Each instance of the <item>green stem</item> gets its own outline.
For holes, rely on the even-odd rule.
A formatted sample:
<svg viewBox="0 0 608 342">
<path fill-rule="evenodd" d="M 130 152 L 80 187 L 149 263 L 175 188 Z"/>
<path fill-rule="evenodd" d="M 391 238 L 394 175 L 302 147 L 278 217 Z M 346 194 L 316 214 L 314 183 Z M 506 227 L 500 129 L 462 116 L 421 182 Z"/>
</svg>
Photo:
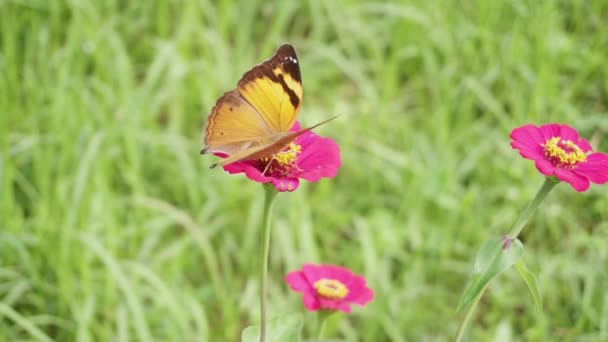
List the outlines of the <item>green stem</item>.
<svg viewBox="0 0 608 342">
<path fill-rule="evenodd" d="M 267 289 L 268 267 L 268 261 L 270 240 L 271 224 L 271 217 L 272 209 L 276 196 L 278 193 L 272 184 L 264 184 L 265 193 L 264 208 L 264 212 L 262 228 L 263 229 L 261 237 L 262 239 L 261 243 L 262 247 L 260 259 L 260 314 L 261 318 L 260 331 L 260 342 L 265 342 L 266 338 L 267 316 Z"/>
<path fill-rule="evenodd" d="M 327 322 L 329 318 L 334 312 L 333 312 L 326 310 L 321 310 L 318 315 L 319 325 L 317 337 L 318 340 L 322 340 L 325 334 L 326 326 L 327 326 Z"/>
<path fill-rule="evenodd" d="M 515 239 L 521 232 L 531 217 L 534 212 L 547 195 L 559 181 L 552 177 L 547 177 L 534 198 L 525 208 L 521 213 L 512 227 L 508 237 L 511 239 Z M 471 304 L 459 328 L 455 342 L 461 342 L 471 317 L 487 287 L 487 283 L 486 286 L 481 290 L 479 294 Z"/>
<path fill-rule="evenodd" d="M 463 337 L 469 322 L 475 309 L 483 294 L 487 285 L 484 287 L 480 293 L 474 300 L 469 307 L 469 308 L 459 328 L 457 336 L 455 341 L 457 342 L 461 341 Z"/>
<path fill-rule="evenodd" d="M 550 191 L 559 181 L 551 177 L 547 177 L 545 181 L 537 193 L 535 197 L 522 212 L 513 226 L 509 234 L 508 234 L 510 238 L 515 239 L 519 234 L 525 226 L 531 217 L 534 212 Z"/>
</svg>

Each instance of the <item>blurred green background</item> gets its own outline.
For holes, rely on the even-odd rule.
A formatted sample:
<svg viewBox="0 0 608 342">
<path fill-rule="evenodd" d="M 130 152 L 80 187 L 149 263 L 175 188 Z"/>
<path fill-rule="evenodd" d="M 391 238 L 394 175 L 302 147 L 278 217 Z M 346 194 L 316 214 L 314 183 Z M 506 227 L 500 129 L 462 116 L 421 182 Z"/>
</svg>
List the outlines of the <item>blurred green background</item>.
<svg viewBox="0 0 608 342">
<path fill-rule="evenodd" d="M 298 50 L 305 93 L 300 119 L 307 126 L 339 113 L 345 116 L 317 130 L 340 143 L 344 165 L 336 179 L 304 184 L 295 193 L 282 193 L 275 207 L 271 254 L 270 316 L 304 310 L 299 295 L 288 290 L 282 276 L 308 262 L 340 263 L 367 277 L 377 296 L 373 303 L 337 320 L 328 333 L 348 341 L 448 341 L 454 338 L 461 316 L 454 310 L 470 273 L 475 252 L 486 238 L 505 234 L 523 206 L 531 199 L 543 181 L 533 165 L 510 148 L 508 135 L 512 128 L 528 123 L 563 122 L 576 127 L 600 150 L 608 151 L 608 2 L 603 0 L 575 1 L 287 1 L 46 1 L 0 1 L 0 341 L 235 341 L 244 327 L 258 322 L 257 266 L 263 190 L 259 184 L 209 167 L 215 158 L 198 155 L 206 116 L 222 92 L 232 89 L 245 70 L 270 57 L 279 44 L 289 41 Z M 470 341 L 608 341 L 608 189 L 596 186 L 582 195 L 563 183 L 552 192 L 521 236 L 527 248 L 523 258 L 540 281 L 545 308 L 540 314 L 514 268 L 494 281 L 481 302 L 468 335 Z M 305 313 L 305 338 L 314 332 L 315 314 Z"/>
</svg>

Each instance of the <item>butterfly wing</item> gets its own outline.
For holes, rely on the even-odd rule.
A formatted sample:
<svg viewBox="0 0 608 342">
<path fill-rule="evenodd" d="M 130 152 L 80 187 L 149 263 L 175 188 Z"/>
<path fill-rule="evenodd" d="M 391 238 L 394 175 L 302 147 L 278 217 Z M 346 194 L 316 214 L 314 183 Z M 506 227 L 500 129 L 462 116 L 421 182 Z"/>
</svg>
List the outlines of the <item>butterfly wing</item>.
<svg viewBox="0 0 608 342">
<path fill-rule="evenodd" d="M 292 46 L 285 44 L 280 47 L 272 58 L 246 72 L 239 82 L 236 89 L 226 93 L 218 100 L 207 121 L 204 140 L 206 146 L 201 153 L 212 153 L 219 152 L 239 157 L 234 161 L 251 159 L 250 155 L 259 153 L 263 146 L 268 146 L 285 135 L 296 121 L 301 104 L 302 96 L 301 76 L 297 57 Z"/>
</svg>

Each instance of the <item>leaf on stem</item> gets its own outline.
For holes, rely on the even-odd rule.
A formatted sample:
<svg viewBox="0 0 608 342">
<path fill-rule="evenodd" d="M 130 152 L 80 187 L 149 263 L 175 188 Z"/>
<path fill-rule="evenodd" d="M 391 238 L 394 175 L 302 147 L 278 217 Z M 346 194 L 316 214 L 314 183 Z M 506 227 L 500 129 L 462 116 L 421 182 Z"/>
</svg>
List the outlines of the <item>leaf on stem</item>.
<svg viewBox="0 0 608 342">
<path fill-rule="evenodd" d="M 458 304 L 457 311 L 460 311 L 467 307 L 476 297 L 480 295 L 491 280 L 499 274 L 513 265 L 516 261 L 520 259 L 523 253 L 523 244 L 517 239 L 508 237 L 502 238 L 493 238 L 484 242 L 477 255 L 471 279 Z"/>
<path fill-rule="evenodd" d="M 516 267 L 529 289 L 535 303 L 536 308 L 542 313 L 543 309 L 542 302 L 542 298 L 539 284 L 535 276 L 526 266 L 522 260 L 517 260 Z"/>
</svg>

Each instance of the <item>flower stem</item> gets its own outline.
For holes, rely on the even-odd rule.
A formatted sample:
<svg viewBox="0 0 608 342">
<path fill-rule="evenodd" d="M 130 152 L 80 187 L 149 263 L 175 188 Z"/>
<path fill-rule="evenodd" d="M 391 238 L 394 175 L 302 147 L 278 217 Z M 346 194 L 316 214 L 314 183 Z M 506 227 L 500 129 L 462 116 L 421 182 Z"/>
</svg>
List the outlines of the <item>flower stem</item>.
<svg viewBox="0 0 608 342">
<path fill-rule="evenodd" d="M 525 226 L 534 212 L 550 191 L 559 181 L 553 178 L 547 177 L 533 200 L 528 205 L 519 216 L 517 220 L 511 229 L 510 233 L 508 234 L 510 238 L 515 239 L 519 234 Z"/>
<path fill-rule="evenodd" d="M 533 200 L 529 203 L 521 213 L 509 232 L 508 237 L 511 239 L 515 239 L 521 232 L 531 217 L 534 212 L 547 195 L 559 181 L 552 177 L 547 177 L 535 196 Z M 487 285 L 481 290 L 479 294 L 471 304 L 459 328 L 455 342 L 461 342 L 469 322 L 476 307 L 484 293 L 487 286 Z"/>
<path fill-rule="evenodd" d="M 271 217 L 272 209 L 276 196 L 278 193 L 272 185 L 264 184 L 265 193 L 264 208 L 264 212 L 262 228 L 263 229 L 261 237 L 262 239 L 261 243 L 262 247 L 260 259 L 260 314 L 261 318 L 260 329 L 260 342 L 265 342 L 266 338 L 267 316 L 267 289 L 268 267 L 268 261 L 270 240 L 271 224 Z"/>
<path fill-rule="evenodd" d="M 486 285 L 479 294 L 474 300 L 469 307 L 465 316 L 459 328 L 457 336 L 455 342 L 460 342 L 461 341 L 463 337 L 469 322 L 475 309 L 483 294 L 487 285 Z"/>
<path fill-rule="evenodd" d="M 333 312 L 326 310 L 320 310 L 318 314 L 318 322 L 319 320 L 317 339 L 321 341 L 324 337 L 327 324 L 329 318 L 333 313 Z"/>
</svg>

